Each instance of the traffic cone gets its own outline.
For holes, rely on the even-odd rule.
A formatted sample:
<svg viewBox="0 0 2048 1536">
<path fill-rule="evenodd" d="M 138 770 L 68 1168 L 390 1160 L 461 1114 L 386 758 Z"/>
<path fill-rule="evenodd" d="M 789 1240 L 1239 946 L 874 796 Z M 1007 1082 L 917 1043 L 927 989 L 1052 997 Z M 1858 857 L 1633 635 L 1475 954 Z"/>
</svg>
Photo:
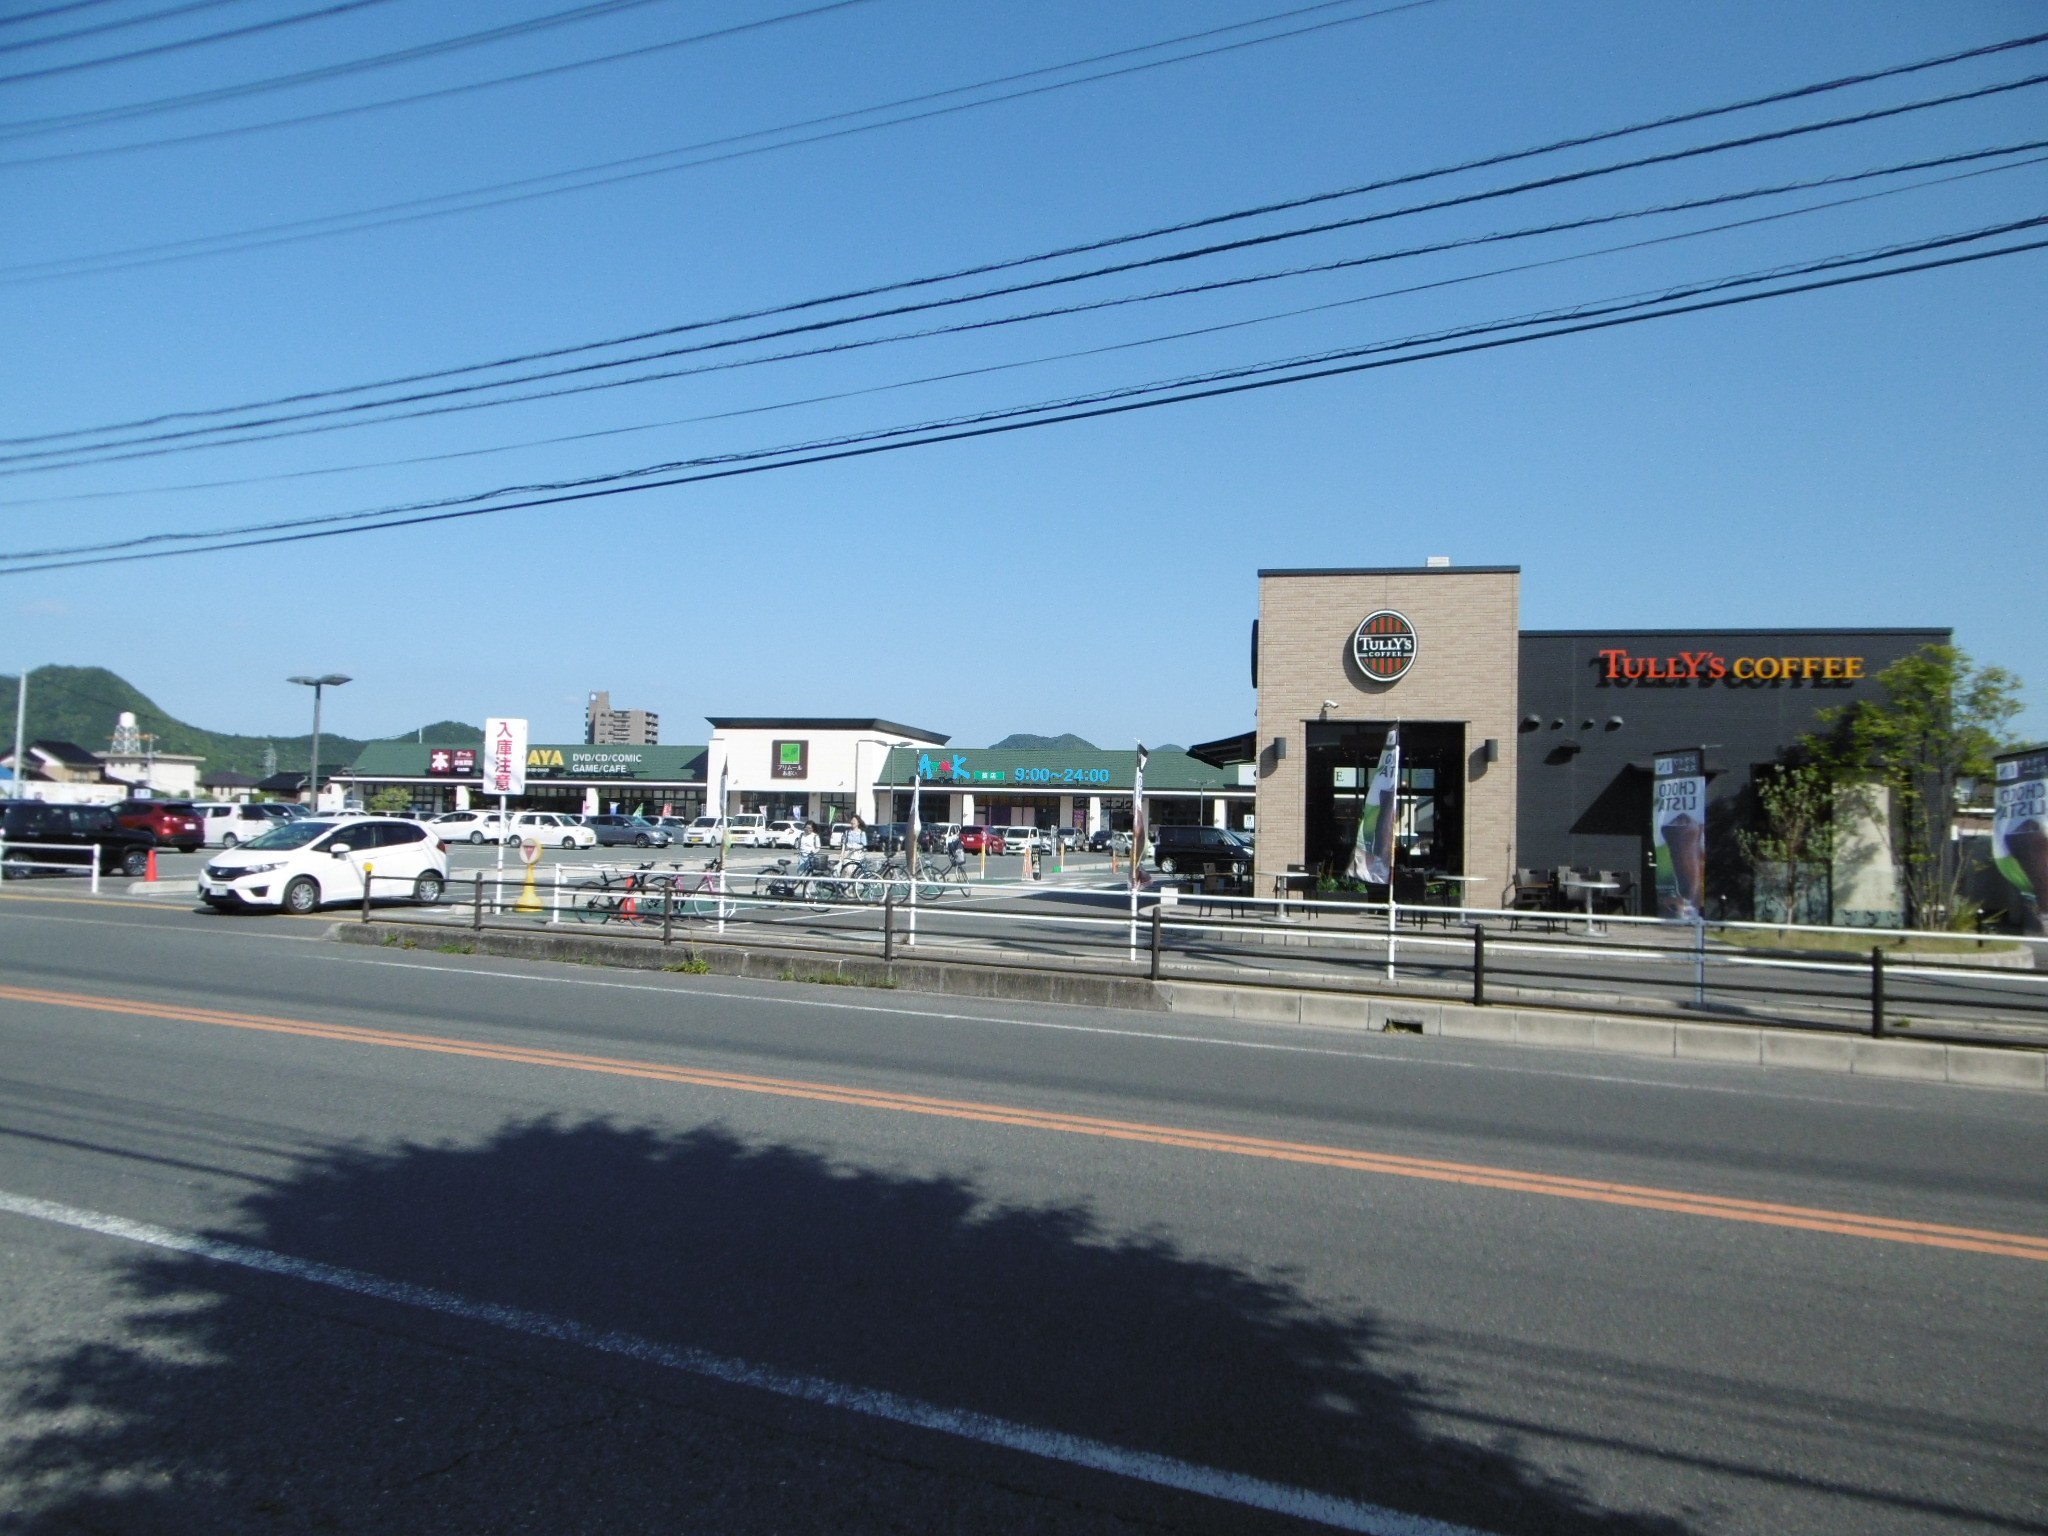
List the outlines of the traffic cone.
<svg viewBox="0 0 2048 1536">
<path fill-rule="evenodd" d="M 148 851 L 145 881 L 150 882 L 157 882 L 159 878 L 157 860 L 157 850 L 153 847 Z"/>
<path fill-rule="evenodd" d="M 536 880 L 537 864 L 528 864 L 522 891 L 512 907 L 515 912 L 523 914 L 539 914 L 545 910 L 538 893 Z"/>
</svg>

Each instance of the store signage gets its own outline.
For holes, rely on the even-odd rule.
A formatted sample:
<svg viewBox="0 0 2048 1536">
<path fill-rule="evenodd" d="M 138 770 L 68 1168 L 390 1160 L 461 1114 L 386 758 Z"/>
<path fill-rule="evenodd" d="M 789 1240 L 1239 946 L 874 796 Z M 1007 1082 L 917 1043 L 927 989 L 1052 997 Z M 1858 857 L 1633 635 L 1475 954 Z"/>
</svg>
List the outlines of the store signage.
<svg viewBox="0 0 2048 1536">
<path fill-rule="evenodd" d="M 1803 682 L 1843 684 L 1866 678 L 1865 659 L 1860 656 L 1744 656 L 1729 659 L 1711 651 L 1683 652 L 1668 656 L 1636 656 L 1623 649 L 1608 649 L 1597 652 L 1603 666 L 1603 680 L 1611 682 L 1709 683 L 1730 679 L 1742 682 Z"/>
<path fill-rule="evenodd" d="M 529 772 L 539 778 L 638 778 L 645 776 L 645 754 L 636 750 L 614 750 L 540 747 L 529 751 L 526 759 Z"/>
<path fill-rule="evenodd" d="M 484 790 L 488 793 L 502 795 L 524 794 L 526 787 L 528 744 L 528 720 L 521 718 L 491 717 L 484 724 L 485 761 Z"/>
<path fill-rule="evenodd" d="M 1417 650 L 1417 637 L 1413 626 L 1405 616 L 1394 610 L 1380 610 L 1365 618 L 1354 633 L 1352 644 L 1354 661 L 1363 674 L 1374 681 L 1389 683 L 1399 680 L 1412 666 Z"/>
<path fill-rule="evenodd" d="M 477 771 L 477 752 L 473 749 L 456 749 L 436 748 L 429 752 L 427 773 L 431 776 L 473 776 Z"/>
<path fill-rule="evenodd" d="M 808 744 L 806 740 L 781 740 L 772 742 L 771 776 L 776 779 L 802 780 L 808 777 Z"/>
<path fill-rule="evenodd" d="M 2036 749 L 1996 759 L 1996 796 L 1992 850 L 1996 866 L 2020 897 L 2016 914 L 2021 932 L 2038 935 L 2048 932 L 2042 909 L 2048 901 L 2048 750 Z"/>
<path fill-rule="evenodd" d="M 1652 839 L 1659 916 L 1670 921 L 1696 922 L 1703 921 L 1706 818 L 1706 781 L 1703 749 L 1694 748 L 1657 754 L 1653 760 Z"/>
<path fill-rule="evenodd" d="M 928 752 L 917 757 L 916 776 L 919 780 L 927 782 L 950 780 L 970 780 L 978 776 L 970 770 L 967 757 L 957 753 L 934 757 Z"/>
</svg>

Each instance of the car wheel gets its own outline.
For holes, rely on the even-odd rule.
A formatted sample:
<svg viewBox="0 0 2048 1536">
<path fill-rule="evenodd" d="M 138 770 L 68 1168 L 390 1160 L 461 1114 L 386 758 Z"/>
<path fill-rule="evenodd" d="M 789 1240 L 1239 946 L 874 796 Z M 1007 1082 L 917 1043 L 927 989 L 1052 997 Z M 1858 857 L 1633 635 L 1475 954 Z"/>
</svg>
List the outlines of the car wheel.
<svg viewBox="0 0 2048 1536">
<path fill-rule="evenodd" d="M 566 837 L 562 839 L 560 846 L 563 850 L 569 850 L 575 848 L 575 842 L 573 838 Z"/>
<path fill-rule="evenodd" d="M 637 848 L 645 849 L 651 846 L 650 838 L 645 834 L 639 834 L 634 838 L 634 843 Z"/>
<path fill-rule="evenodd" d="M 473 830 L 469 837 L 468 841 L 473 845 L 480 845 L 485 842 L 485 838 L 483 834 L 480 830 Z"/>
<path fill-rule="evenodd" d="M 238 846 L 239 839 L 235 833 L 228 832 L 223 835 L 223 847 L 229 849 Z"/>
<path fill-rule="evenodd" d="M 1173 874 L 1176 869 L 1176 862 L 1173 858 L 1169 857 L 1158 860 L 1157 867 L 1162 874 Z"/>
<path fill-rule="evenodd" d="M 431 871 L 421 874 L 416 880 L 413 893 L 414 900 L 419 904 L 428 905 L 437 904 L 443 897 L 444 883 L 440 875 Z"/>
<path fill-rule="evenodd" d="M 283 892 L 282 905 L 285 911 L 294 915 L 309 915 L 317 911 L 320 904 L 320 891 L 315 881 L 309 877 L 301 876 L 290 881 Z"/>
<path fill-rule="evenodd" d="M 147 874 L 149 863 L 149 851 L 142 849 L 130 849 L 122 857 L 121 869 L 123 874 L 130 877 L 139 877 Z"/>
</svg>

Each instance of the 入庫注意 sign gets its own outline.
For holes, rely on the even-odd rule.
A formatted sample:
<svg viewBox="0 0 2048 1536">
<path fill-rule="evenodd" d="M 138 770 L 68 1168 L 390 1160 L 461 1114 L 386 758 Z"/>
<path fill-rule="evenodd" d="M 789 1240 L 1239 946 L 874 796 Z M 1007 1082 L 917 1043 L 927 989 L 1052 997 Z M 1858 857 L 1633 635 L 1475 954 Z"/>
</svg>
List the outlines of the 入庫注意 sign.
<svg viewBox="0 0 2048 1536">
<path fill-rule="evenodd" d="M 528 745 L 528 720 L 521 718 L 494 717 L 486 720 L 484 728 L 485 766 L 483 788 L 486 793 L 501 795 L 523 794 L 526 788 Z"/>
</svg>

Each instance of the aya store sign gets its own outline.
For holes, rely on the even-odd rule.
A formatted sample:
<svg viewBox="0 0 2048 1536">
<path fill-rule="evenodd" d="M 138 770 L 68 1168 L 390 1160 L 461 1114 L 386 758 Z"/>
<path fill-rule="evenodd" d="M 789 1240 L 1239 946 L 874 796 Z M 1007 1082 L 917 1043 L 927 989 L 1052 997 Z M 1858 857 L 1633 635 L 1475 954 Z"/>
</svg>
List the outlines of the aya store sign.
<svg viewBox="0 0 2048 1536">
<path fill-rule="evenodd" d="M 473 776 L 477 771 L 477 751 L 473 749 L 436 748 L 429 751 L 427 773 L 431 776 Z"/>
<path fill-rule="evenodd" d="M 1652 835 L 1658 915 L 1668 921 L 1698 922 L 1703 920 L 1707 782 L 1702 748 L 1657 753 L 1653 761 Z"/>
<path fill-rule="evenodd" d="M 1352 639 L 1352 656 L 1361 673 L 1375 682 L 1390 683 L 1397 681 L 1411 668 L 1417 653 L 1417 636 L 1411 621 L 1395 610 L 1380 610 L 1369 615 L 1360 623 Z"/>
<path fill-rule="evenodd" d="M 2048 749 L 2038 748 L 1999 757 L 1995 765 L 1996 795 L 1992 851 L 1996 866 L 2018 895 L 2015 914 L 2021 932 L 2037 935 L 2048 933 L 2042 912 L 2048 902 Z"/>
<path fill-rule="evenodd" d="M 1728 680 L 1744 683 L 1780 682 L 1842 685 L 1866 678 L 1865 661 L 1862 656 L 1741 656 L 1730 659 L 1711 651 L 1684 651 L 1668 656 L 1638 656 L 1620 648 L 1599 650 L 1602 682 L 1713 683 Z"/>
<path fill-rule="evenodd" d="M 526 787 L 528 748 L 528 720 L 521 718 L 492 717 L 486 720 L 484 727 L 485 766 L 483 788 L 486 793 L 501 795 L 524 794 Z"/>
</svg>

